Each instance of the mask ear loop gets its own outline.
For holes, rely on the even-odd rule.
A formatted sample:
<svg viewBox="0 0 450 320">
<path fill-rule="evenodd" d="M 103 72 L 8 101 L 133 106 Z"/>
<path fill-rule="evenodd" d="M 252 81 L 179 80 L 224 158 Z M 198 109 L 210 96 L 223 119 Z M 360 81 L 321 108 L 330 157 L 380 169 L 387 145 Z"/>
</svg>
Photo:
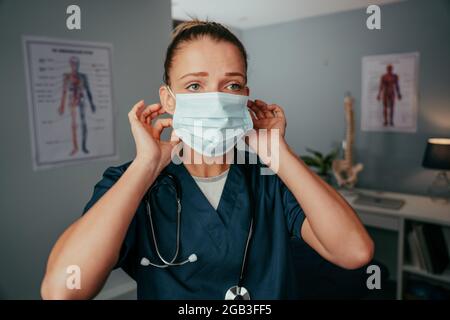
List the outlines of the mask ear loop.
<svg viewBox="0 0 450 320">
<path fill-rule="evenodd" d="M 169 85 L 166 85 L 166 87 L 169 92 L 176 101 L 176 98 L 174 94 Z"/>
<path fill-rule="evenodd" d="M 169 93 L 174 99 L 176 102 L 176 98 L 175 95 L 171 89 L 169 85 L 165 85 L 166 89 L 170 92 Z M 171 109 L 173 109 L 172 107 Z"/>
</svg>

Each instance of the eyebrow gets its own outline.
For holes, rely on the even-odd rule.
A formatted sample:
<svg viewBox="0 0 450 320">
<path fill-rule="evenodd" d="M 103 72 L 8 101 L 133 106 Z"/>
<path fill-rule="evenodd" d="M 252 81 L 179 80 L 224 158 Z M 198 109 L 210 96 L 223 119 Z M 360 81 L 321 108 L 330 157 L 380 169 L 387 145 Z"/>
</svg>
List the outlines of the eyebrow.
<svg viewBox="0 0 450 320">
<path fill-rule="evenodd" d="M 179 78 L 180 79 L 182 79 L 189 76 L 194 76 L 207 77 L 209 74 L 206 72 L 193 72 L 195 73 L 190 73 L 186 74 Z M 225 73 L 225 76 L 239 76 L 245 79 L 245 77 L 242 73 L 238 72 L 229 72 Z"/>
</svg>

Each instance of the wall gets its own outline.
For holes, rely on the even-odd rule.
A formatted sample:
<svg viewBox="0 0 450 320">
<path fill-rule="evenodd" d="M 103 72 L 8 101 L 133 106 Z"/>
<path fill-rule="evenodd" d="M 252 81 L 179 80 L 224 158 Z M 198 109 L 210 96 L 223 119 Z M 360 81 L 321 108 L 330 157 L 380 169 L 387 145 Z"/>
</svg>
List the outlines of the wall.
<svg viewBox="0 0 450 320">
<path fill-rule="evenodd" d="M 369 31 L 365 26 L 367 15 L 364 9 L 306 19 L 270 26 L 244 30 L 243 37 L 250 58 L 249 83 L 253 96 L 272 103 L 277 103 L 285 108 L 288 121 L 287 140 L 299 154 L 303 154 L 307 146 L 327 152 L 344 138 L 345 126 L 343 111 L 343 100 L 346 92 L 350 91 L 355 98 L 356 143 L 355 148 L 356 160 L 364 163 L 365 168 L 360 177 L 359 186 L 369 188 L 410 193 L 425 194 L 427 186 L 432 182 L 436 172 L 420 167 L 427 138 L 434 136 L 450 136 L 450 2 L 446 0 L 411 0 L 381 7 L 382 30 Z M 419 107 L 418 130 L 415 134 L 360 132 L 361 72 L 361 57 L 368 55 L 409 52 L 420 51 L 419 87 Z"/>
<path fill-rule="evenodd" d="M 2 176 L 0 180 L 1 199 L 0 250 L 1 254 L 0 275 L 0 299 L 39 299 L 39 288 L 48 255 L 53 244 L 61 232 L 80 215 L 84 206 L 90 197 L 94 186 L 107 166 L 126 162 L 134 157 L 134 145 L 128 123 L 127 114 L 132 105 L 141 97 L 150 103 L 158 101 L 158 87 L 162 81 L 164 53 L 168 43 L 171 26 L 170 1 L 133 0 L 132 5 L 120 0 L 73 1 L 61 0 L 26 1 L 22 0 L 0 0 L 0 91 L 2 115 L 0 119 L 0 135 Z M 31 164 L 31 151 L 21 37 L 23 34 L 92 41 L 109 42 L 113 44 L 114 99 L 117 115 L 117 134 L 120 159 L 116 161 L 100 161 L 37 172 L 33 172 Z M 68 31 L 65 26 L 67 5 L 76 3 L 81 7 L 82 31 Z"/>
</svg>

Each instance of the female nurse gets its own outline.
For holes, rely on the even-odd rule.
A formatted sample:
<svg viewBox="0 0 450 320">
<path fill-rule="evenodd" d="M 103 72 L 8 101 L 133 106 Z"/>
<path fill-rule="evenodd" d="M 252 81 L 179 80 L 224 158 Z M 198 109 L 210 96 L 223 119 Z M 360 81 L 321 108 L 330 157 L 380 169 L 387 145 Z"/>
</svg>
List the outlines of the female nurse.
<svg viewBox="0 0 450 320">
<path fill-rule="evenodd" d="M 214 22 L 194 20 L 180 24 L 175 30 L 166 53 L 164 83 L 159 89 L 160 103 L 146 105 L 142 100 L 136 103 L 128 115 L 137 153 L 133 160 L 119 166 L 107 168 L 84 209 L 83 215 L 65 230 L 52 249 L 41 288 L 43 299 L 89 299 L 98 294 L 113 268 L 122 268 L 136 281 L 139 299 L 222 299 L 226 298 L 243 299 L 296 299 L 295 274 L 289 243 L 291 237 L 300 238 L 327 260 L 343 268 L 354 269 L 365 265 L 372 259 L 374 248 L 373 242 L 350 205 L 332 188 L 308 168 L 290 148 L 285 139 L 286 118 L 281 106 L 258 100 L 246 100 L 250 90 L 247 85 L 247 55 L 244 46 L 225 26 Z M 248 165 L 225 161 L 207 161 L 211 155 L 200 145 L 187 140 L 193 133 L 191 121 L 200 118 L 219 129 L 253 127 L 245 139 L 258 156 L 258 161 Z M 67 268 L 72 265 L 79 266 L 81 285 L 77 291 L 66 288 Z M 161 132 L 170 126 L 175 128 L 170 141 L 160 140 Z M 180 161 L 174 161 L 174 150 L 183 144 Z M 274 174 L 262 174 L 268 167 Z M 191 161 L 195 157 L 204 161 Z M 267 149 L 274 151 L 267 155 Z"/>
</svg>

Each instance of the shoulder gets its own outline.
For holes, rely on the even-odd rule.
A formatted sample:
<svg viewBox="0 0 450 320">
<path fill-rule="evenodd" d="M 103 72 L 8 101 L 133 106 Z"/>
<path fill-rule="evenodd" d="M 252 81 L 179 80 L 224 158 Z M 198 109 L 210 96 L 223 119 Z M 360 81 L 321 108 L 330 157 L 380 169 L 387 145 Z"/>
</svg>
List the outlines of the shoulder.
<svg viewBox="0 0 450 320">
<path fill-rule="evenodd" d="M 237 157 L 237 163 L 242 171 L 246 173 L 247 179 L 250 179 L 258 188 L 266 190 L 271 189 L 276 189 L 280 187 L 280 181 L 278 175 L 262 162 L 260 158 L 254 153 L 250 152 L 241 153 L 241 158 Z"/>
<path fill-rule="evenodd" d="M 122 175 L 130 165 L 131 161 L 117 166 L 111 166 L 106 169 L 103 173 L 102 178 L 95 184 L 93 193 L 90 199 L 85 206 L 83 210 L 83 214 L 87 212 L 94 204 L 100 198 L 107 192 Z"/>
<path fill-rule="evenodd" d="M 108 184 L 110 184 L 116 182 L 123 174 L 127 169 L 131 163 L 133 161 L 128 161 L 128 162 L 115 166 L 111 166 L 106 169 L 103 173 L 102 178 L 97 184 L 97 186 L 101 184 L 103 185 Z"/>
</svg>

